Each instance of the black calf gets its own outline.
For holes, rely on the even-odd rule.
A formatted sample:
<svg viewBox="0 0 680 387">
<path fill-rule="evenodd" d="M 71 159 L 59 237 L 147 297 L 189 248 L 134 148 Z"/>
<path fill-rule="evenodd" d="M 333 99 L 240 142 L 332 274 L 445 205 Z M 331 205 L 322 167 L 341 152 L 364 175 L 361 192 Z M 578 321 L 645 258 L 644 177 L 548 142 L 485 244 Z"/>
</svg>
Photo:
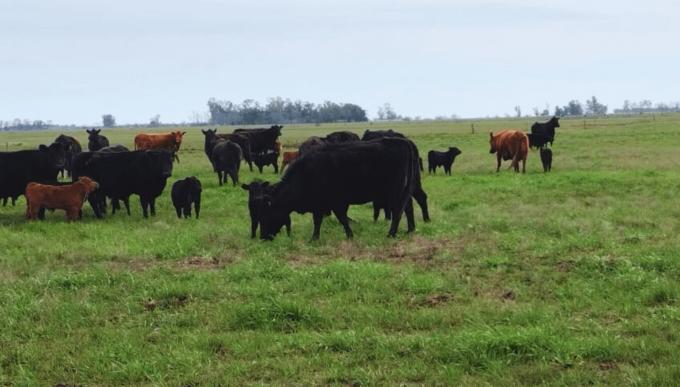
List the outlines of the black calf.
<svg viewBox="0 0 680 387">
<path fill-rule="evenodd" d="M 201 197 L 202 189 L 200 181 L 196 177 L 192 176 L 175 182 L 172 187 L 171 196 L 178 218 L 184 217 L 187 218 L 191 217 L 191 206 L 193 202 L 197 220 L 199 218 Z"/>
<path fill-rule="evenodd" d="M 449 147 L 449 150 L 445 152 L 440 152 L 432 150 L 428 152 L 428 169 L 429 173 L 436 173 L 436 167 L 443 166 L 446 174 L 451 175 L 451 167 L 454 162 L 456 157 L 462 153 L 457 147 Z"/>
<path fill-rule="evenodd" d="M 541 148 L 540 151 L 540 156 L 544 171 L 545 172 L 549 172 L 551 171 L 552 159 L 552 153 L 551 149 L 547 148 Z"/>
</svg>

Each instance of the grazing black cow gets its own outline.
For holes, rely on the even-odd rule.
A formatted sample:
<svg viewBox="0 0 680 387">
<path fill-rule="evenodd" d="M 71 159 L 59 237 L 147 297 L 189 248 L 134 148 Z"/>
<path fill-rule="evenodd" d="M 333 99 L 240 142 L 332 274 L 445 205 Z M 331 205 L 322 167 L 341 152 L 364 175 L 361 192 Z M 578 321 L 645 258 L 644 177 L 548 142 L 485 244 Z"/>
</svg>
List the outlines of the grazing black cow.
<svg viewBox="0 0 680 387">
<path fill-rule="evenodd" d="M 272 165 L 276 174 L 278 174 L 278 160 L 279 156 L 278 152 L 274 151 L 268 151 L 261 153 L 252 155 L 254 164 L 256 165 L 260 173 L 264 172 L 263 171 L 263 167 L 268 165 Z"/>
<path fill-rule="evenodd" d="M 99 149 L 98 152 L 103 152 L 107 153 L 116 152 L 126 152 L 130 151 L 129 148 L 119 144 L 115 144 Z"/>
<path fill-rule="evenodd" d="M 113 200 L 121 200 L 125 202 L 130 195 L 135 194 L 139 195 L 143 214 L 145 218 L 149 216 L 149 209 L 152 216 L 156 215 L 155 206 L 155 200 L 164 190 L 167 180 L 171 176 L 173 167 L 173 152 L 162 150 L 157 151 L 143 150 L 142 151 L 120 152 L 83 152 L 76 159 L 74 163 L 74 178 L 76 179 L 80 176 L 88 176 L 99 183 L 99 190 L 88 198 L 95 214 L 100 219 L 103 213 L 102 203 L 105 203 L 105 197 L 109 197 Z"/>
<path fill-rule="evenodd" d="M 180 219 L 183 215 L 186 219 L 191 217 L 191 207 L 193 203 L 197 219 L 199 219 L 202 188 L 200 180 L 193 176 L 175 182 L 172 187 L 171 194 L 172 202 L 176 210 L 177 216 Z"/>
<path fill-rule="evenodd" d="M 273 125 L 269 128 L 243 129 L 237 129 L 232 133 L 246 136 L 250 141 L 250 152 L 256 154 L 265 152 L 269 150 L 275 150 L 276 146 L 275 144 L 277 140 L 281 135 L 281 129 L 284 127 L 280 125 Z"/>
<path fill-rule="evenodd" d="M 373 131 L 366 129 L 360 141 L 369 141 L 384 138 L 400 138 L 407 139 L 407 137 L 401 133 L 395 131 L 391 129 L 385 130 L 377 130 Z M 429 217 L 426 201 L 427 196 L 421 188 L 418 188 L 414 197 L 421 208 L 424 222 L 429 222 L 430 218 Z M 374 222 L 378 218 L 381 210 L 385 210 L 385 220 L 391 220 L 391 215 L 386 206 L 382 203 L 373 202 L 374 218 Z M 422 158 L 419 155 L 418 162 L 420 172 L 424 171 Z"/>
<path fill-rule="evenodd" d="M 231 141 L 218 141 L 213 148 L 211 159 L 213 163 L 214 170 L 218 175 L 219 184 L 220 186 L 227 181 L 227 175 L 231 177 L 234 186 L 237 184 L 239 179 L 240 161 L 242 157 L 242 151 L 239 145 Z"/>
<path fill-rule="evenodd" d="M 104 136 L 99 134 L 101 131 L 101 129 L 93 129 L 85 131 L 88 133 L 88 147 L 89 151 L 93 152 L 109 146 L 109 140 Z"/>
<path fill-rule="evenodd" d="M 211 129 L 201 130 L 205 137 L 204 142 L 204 151 L 209 160 L 211 161 L 213 147 L 220 141 L 231 141 L 237 144 L 241 147 L 242 157 L 249 166 L 250 171 L 253 171 L 252 162 L 252 155 L 250 143 L 250 139 L 245 134 L 217 134 L 217 129 Z"/>
<path fill-rule="evenodd" d="M 456 157 L 462 153 L 457 147 L 449 147 L 448 151 L 442 152 L 432 150 L 428 152 L 428 169 L 429 173 L 436 173 L 436 167 L 443 166 L 446 174 L 451 175 L 451 167 L 454 162 Z"/>
<path fill-rule="evenodd" d="M 271 200 L 271 195 L 278 183 L 272 185 L 268 182 L 263 182 L 259 180 L 255 180 L 249 184 L 243 184 L 242 188 L 249 192 L 249 211 L 251 219 L 251 238 L 255 238 L 258 225 L 261 225 L 263 214 Z M 287 231 L 287 235 L 290 236 L 291 225 L 290 216 L 284 222 Z"/>
<path fill-rule="evenodd" d="M 403 139 L 385 138 L 374 141 L 364 141 L 335 144 L 327 144 L 322 150 L 312 151 L 296 160 L 288 169 L 271 194 L 271 202 L 264 212 L 262 219 L 261 239 L 271 240 L 284 225 L 291 212 L 312 213 L 314 222 L 313 240 L 318 239 L 324 214 L 332 211 L 343 226 L 347 237 L 353 236 L 347 215 L 348 205 L 379 201 L 386 206 L 392 215 L 392 220 L 388 235 L 395 237 L 402 214 L 406 212 L 409 233 L 415 229 L 413 214 L 412 196 L 420 180 L 417 149 L 411 141 Z"/>
<path fill-rule="evenodd" d="M 532 125 L 531 130 L 532 136 L 529 137 L 530 145 L 539 148 L 544 147 L 547 142 L 552 146 L 554 140 L 555 132 L 555 128 L 560 128 L 559 117 L 553 116 L 550 120 L 544 123 L 540 123 L 536 122 Z"/>
<path fill-rule="evenodd" d="M 302 143 L 300 145 L 298 149 L 299 157 L 310 152 L 313 150 L 320 148 L 326 145 L 327 143 L 323 138 L 315 136 L 311 136 L 306 140 Z"/>
<path fill-rule="evenodd" d="M 30 182 L 36 182 L 46 184 L 56 183 L 59 172 L 66 166 L 66 153 L 62 144 L 58 143 L 54 143 L 48 146 L 40 145 L 38 150 L 26 150 L 11 152 L 0 152 L 0 196 L 6 204 L 7 199 L 12 198 L 13 205 L 18 197 L 25 194 L 26 185 Z"/>
<path fill-rule="evenodd" d="M 541 148 L 540 151 L 540 156 L 544 171 L 545 172 L 549 172 L 551 171 L 552 161 L 552 150 L 548 148 Z"/>
<path fill-rule="evenodd" d="M 74 156 L 82 152 L 82 148 L 78 140 L 73 137 L 62 134 L 55 139 L 55 143 L 60 143 L 64 147 L 66 156 L 66 161 L 65 168 L 61 172 L 62 179 L 64 176 L 64 172 L 65 170 L 70 178 L 72 173 L 72 169 L 71 165 Z"/>
<path fill-rule="evenodd" d="M 338 132 L 333 132 L 329 134 L 324 138 L 327 143 L 336 143 L 356 141 L 360 141 L 360 137 L 356 134 L 352 132 L 346 131 L 336 131 Z"/>
</svg>

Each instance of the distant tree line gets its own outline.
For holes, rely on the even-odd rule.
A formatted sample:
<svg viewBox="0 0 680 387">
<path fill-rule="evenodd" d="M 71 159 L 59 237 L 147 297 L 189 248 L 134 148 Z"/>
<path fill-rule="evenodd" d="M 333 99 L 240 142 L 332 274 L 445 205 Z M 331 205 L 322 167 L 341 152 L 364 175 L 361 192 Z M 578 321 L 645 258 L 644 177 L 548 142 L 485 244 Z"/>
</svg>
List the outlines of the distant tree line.
<svg viewBox="0 0 680 387">
<path fill-rule="evenodd" d="M 603 104 L 594 96 L 588 100 L 587 99 L 585 109 L 579 100 L 572 100 L 562 107 L 558 106 L 555 106 L 554 115 L 563 117 L 566 116 L 578 116 L 589 115 L 602 116 L 607 114 L 608 110 L 608 106 Z"/>
<path fill-rule="evenodd" d="M 48 129 L 51 125 L 51 121 L 34 120 L 30 120 L 26 119 L 22 120 L 17 118 L 11 121 L 0 121 L 0 127 L 2 130 L 9 131 L 35 130 L 43 130 Z"/>
<path fill-rule="evenodd" d="M 210 124 L 225 124 L 234 125 L 288 123 L 318 123 L 341 122 L 359 122 L 368 120 L 364 109 L 357 105 L 348 103 L 341 104 L 329 101 L 319 104 L 297 100 L 293 101 L 278 97 L 270 99 L 264 106 L 257 101 L 248 98 L 240 104 L 236 104 L 230 101 L 219 101 L 213 98 L 208 101 L 209 116 Z"/>
<path fill-rule="evenodd" d="M 631 114 L 654 113 L 680 112 L 680 102 L 672 103 L 668 104 L 664 103 L 659 103 L 653 104 L 652 101 L 646 99 L 639 102 L 632 102 L 628 100 L 625 100 L 622 108 L 613 110 L 615 114 Z"/>
</svg>

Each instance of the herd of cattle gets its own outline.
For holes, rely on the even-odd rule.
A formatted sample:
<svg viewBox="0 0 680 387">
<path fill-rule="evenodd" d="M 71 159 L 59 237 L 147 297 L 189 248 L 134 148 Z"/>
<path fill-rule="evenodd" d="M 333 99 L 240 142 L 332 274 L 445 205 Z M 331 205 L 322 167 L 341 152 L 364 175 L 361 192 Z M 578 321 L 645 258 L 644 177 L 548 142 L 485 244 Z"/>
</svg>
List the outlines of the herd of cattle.
<svg viewBox="0 0 680 387">
<path fill-rule="evenodd" d="M 252 172 L 254 163 L 261 173 L 266 165 L 272 165 L 275 173 L 279 173 L 278 160 L 282 156 L 281 172 L 288 166 L 280 181 L 272 183 L 257 180 L 240 186 L 248 192 L 251 221 L 251 237 L 255 237 L 259 226 L 261 239 L 270 240 L 285 226 L 290 235 L 290 213 L 312 213 L 314 227 L 312 239 L 318 239 L 323 218 L 333 213 L 342 225 L 348 239 L 353 236 L 347 212 L 350 205 L 372 202 L 376 221 L 382 209 L 390 223 L 388 235 L 395 236 L 402 216 L 406 216 L 408 233 L 415 229 L 413 198 L 421 208 L 423 220 L 429 221 L 427 195 L 421 186 L 422 159 L 415 144 L 402 134 L 392 130 L 366 131 L 362 137 L 347 131 L 334 132 L 324 137 L 313 136 L 302 143 L 296 151 L 283 152 L 279 139 L 283 126 L 275 125 L 268 128 L 238 129 L 229 134 L 218 134 L 216 129 L 203 130 L 205 153 L 221 185 L 230 178 L 233 185 L 238 185 L 241 160 L 245 161 Z M 27 203 L 26 217 L 30 219 L 42 219 L 46 210 L 64 209 L 69 220 L 82 218 L 82 206 L 87 199 L 97 219 L 106 215 L 108 198 L 113 213 L 120 209 L 121 201 L 130 215 L 129 197 L 134 194 L 139 196 L 144 217 L 156 214 L 155 201 L 161 195 L 172 172 L 185 132 L 141 133 L 134 138 L 135 150 L 131 151 L 122 145 L 111 145 L 101 130 L 88 130 L 88 151 L 83 151 L 79 142 L 73 137 L 61 135 L 49 146 L 42 145 L 36 150 L 0 152 L 0 196 L 5 206 L 9 198 L 13 204 L 20 195 L 25 195 Z M 546 123 L 534 123 L 529 134 L 518 130 L 504 130 L 490 135 L 490 152 L 497 155 L 497 173 L 503 160 L 512 160 L 511 166 L 518 173 L 520 160 L 524 172 L 528 150 L 532 147 L 539 148 L 545 172 L 551 169 L 552 153 L 548 145 L 552 145 L 559 120 L 554 117 Z M 197 177 L 192 176 L 174 182 L 171 192 L 171 198 L 178 217 L 192 217 L 192 209 L 199 218 L 202 187 Z M 440 165 L 449 176 L 456 157 L 462 153 L 457 147 L 450 147 L 446 152 L 428 151 L 428 173 L 435 173 Z M 58 182 L 58 174 L 71 176 L 72 183 Z"/>
</svg>

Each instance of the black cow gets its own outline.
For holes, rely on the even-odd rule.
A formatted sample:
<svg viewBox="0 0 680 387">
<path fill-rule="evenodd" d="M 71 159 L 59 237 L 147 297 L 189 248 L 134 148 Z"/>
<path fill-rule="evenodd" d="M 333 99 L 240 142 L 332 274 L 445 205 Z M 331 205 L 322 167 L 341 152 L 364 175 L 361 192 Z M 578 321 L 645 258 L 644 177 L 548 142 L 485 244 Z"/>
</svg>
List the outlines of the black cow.
<svg viewBox="0 0 680 387">
<path fill-rule="evenodd" d="M 259 172 L 262 173 L 263 171 L 263 167 L 268 165 L 272 165 L 276 174 L 278 174 L 278 161 L 279 155 L 277 151 L 268 151 L 261 153 L 252 155 L 254 164 L 258 167 Z"/>
<path fill-rule="evenodd" d="M 193 203 L 197 219 L 199 219 L 202 188 L 200 180 L 193 176 L 175 182 L 172 187 L 171 194 L 172 202 L 176 210 L 177 216 L 179 219 L 183 216 L 187 218 L 191 217 L 191 207 Z"/>
<path fill-rule="evenodd" d="M 82 148 L 78 140 L 73 137 L 62 134 L 55 139 L 55 143 L 60 143 L 64 147 L 66 156 L 66 161 L 65 168 L 61 172 L 62 179 L 64 176 L 64 171 L 66 171 L 69 177 L 72 175 L 72 161 L 74 156 L 82 152 Z"/>
<path fill-rule="evenodd" d="M 88 133 L 88 147 L 89 151 L 93 152 L 109 146 L 109 140 L 104 136 L 99 134 L 101 131 L 101 129 L 93 129 L 85 131 Z"/>
<path fill-rule="evenodd" d="M 250 171 L 253 171 L 252 162 L 252 155 L 249 136 L 241 134 L 217 134 L 217 129 L 211 129 L 201 130 L 205 137 L 204 142 L 204 151 L 209 160 L 211 161 L 213 147 L 220 141 L 224 141 L 229 140 L 239 145 L 241 149 L 243 158 L 249 166 Z"/>
<path fill-rule="evenodd" d="M 242 157 L 242 151 L 239 145 L 231 141 L 220 141 L 215 144 L 212 152 L 211 159 L 213 163 L 214 170 L 218 175 L 219 184 L 220 186 L 227 181 L 227 175 L 231 177 L 234 186 L 237 184 L 239 179 L 238 176 L 240 168 L 240 161 Z"/>
<path fill-rule="evenodd" d="M 91 195 L 88 199 L 96 216 L 101 219 L 103 212 L 102 203 L 105 203 L 105 195 L 113 200 L 121 200 L 125 202 L 130 195 L 135 194 L 139 195 L 144 218 L 148 217 L 149 211 L 153 217 L 155 213 L 155 200 L 161 194 L 165 187 L 167 179 L 171 176 L 173 165 L 173 152 L 162 150 L 143 150 L 139 151 L 103 153 L 99 152 L 83 152 L 76 159 L 74 163 L 74 178 L 81 176 L 88 176 L 99 183 L 99 189 L 95 195 Z"/>
<path fill-rule="evenodd" d="M 255 238 L 258 225 L 261 226 L 262 218 L 264 212 L 271 201 L 271 195 L 278 183 L 272 185 L 268 182 L 263 182 L 259 180 L 255 180 L 249 184 L 243 184 L 242 188 L 249 192 L 249 211 L 251 219 L 251 238 Z M 284 223 L 285 224 L 288 236 L 290 236 L 291 224 L 290 217 L 288 217 Z"/>
<path fill-rule="evenodd" d="M 326 145 L 326 141 L 322 138 L 317 136 L 311 136 L 306 140 L 302 143 L 300 145 L 298 149 L 299 157 L 314 150 L 322 147 Z"/>
<path fill-rule="evenodd" d="M 559 117 L 553 116 L 550 120 L 544 123 L 540 123 L 536 122 L 532 125 L 531 130 L 532 136 L 529 137 L 530 143 L 530 147 L 533 146 L 538 148 L 543 147 L 548 143 L 552 146 L 554 140 L 555 132 L 555 128 L 560 128 Z"/>
<path fill-rule="evenodd" d="M 360 140 L 365 141 L 372 140 L 380 138 L 389 137 L 406 138 L 406 136 L 402 134 L 391 129 L 385 130 L 380 130 L 372 131 L 367 129 Z"/>
<path fill-rule="evenodd" d="M 544 171 L 545 172 L 549 172 L 551 171 L 552 161 L 552 150 L 548 148 L 541 148 L 540 151 L 540 156 Z"/>
<path fill-rule="evenodd" d="M 373 131 L 366 129 L 360 141 L 369 141 L 384 138 L 400 138 L 407 139 L 407 137 L 401 133 L 397 132 L 392 129 L 384 130 L 377 130 Z M 420 189 L 416 189 L 416 200 L 421 208 L 423 219 L 426 223 L 430 220 L 426 202 L 427 197 L 421 187 Z M 376 221 L 381 210 L 385 210 L 385 219 L 390 220 L 392 219 L 391 215 L 384 203 L 373 203 L 374 217 L 374 221 Z M 418 163 L 420 172 L 424 172 L 423 162 L 422 158 L 418 155 Z"/>
<path fill-rule="evenodd" d="M 30 182 L 36 182 L 46 184 L 56 183 L 59 172 L 66 166 L 66 153 L 62 144 L 58 143 L 54 143 L 48 146 L 40 145 L 38 150 L 26 150 L 11 152 L 0 152 L 0 196 L 5 204 L 8 198 L 12 199 L 13 205 L 19 196 L 24 195 L 26 186 Z"/>
<path fill-rule="evenodd" d="M 107 153 L 116 152 L 126 152 L 131 151 L 126 147 L 120 144 L 116 144 L 114 145 L 107 146 L 98 150 L 98 152 L 103 152 Z"/>
<path fill-rule="evenodd" d="M 449 147 L 448 151 L 442 152 L 432 150 L 428 152 L 428 169 L 429 173 L 436 173 L 436 167 L 443 166 L 446 174 L 451 175 L 451 167 L 454 162 L 456 157 L 462 153 L 457 147 Z"/>
<path fill-rule="evenodd" d="M 350 205 L 376 201 L 384 204 L 392 215 L 392 220 L 388 235 L 395 237 L 402 214 L 406 212 L 409 233 L 415 229 L 413 214 L 412 197 L 420 181 L 420 174 L 417 149 L 411 141 L 403 139 L 386 138 L 374 141 L 363 141 L 326 145 L 322 150 L 312 151 L 296 160 L 286 172 L 271 194 L 271 203 L 266 209 L 262 218 L 261 239 L 271 240 L 284 225 L 291 212 L 313 213 L 314 227 L 312 239 L 318 239 L 324 214 L 332 210 L 343 226 L 347 237 L 351 238 L 353 234 L 348 222 L 347 211 Z"/>
<path fill-rule="evenodd" d="M 360 141 L 360 137 L 356 134 L 352 132 L 346 131 L 336 131 L 338 132 L 333 132 L 329 134 L 324 138 L 327 143 L 336 143 L 356 141 Z"/>
<path fill-rule="evenodd" d="M 281 129 L 284 127 L 280 125 L 273 125 L 269 128 L 243 129 L 236 129 L 233 133 L 247 136 L 250 141 L 250 152 L 255 154 L 277 149 L 276 148 L 275 142 L 281 134 Z"/>
</svg>

